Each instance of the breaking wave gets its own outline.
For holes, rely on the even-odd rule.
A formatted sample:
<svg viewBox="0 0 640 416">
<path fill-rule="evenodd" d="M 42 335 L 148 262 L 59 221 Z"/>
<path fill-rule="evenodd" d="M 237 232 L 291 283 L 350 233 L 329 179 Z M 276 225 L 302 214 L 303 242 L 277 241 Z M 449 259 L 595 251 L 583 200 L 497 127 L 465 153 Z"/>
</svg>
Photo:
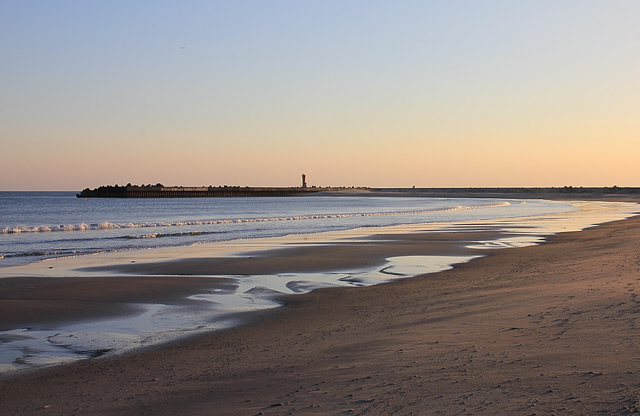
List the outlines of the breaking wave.
<svg viewBox="0 0 640 416">
<path fill-rule="evenodd" d="M 504 207 L 511 205 L 508 201 L 496 204 L 476 206 L 458 206 L 450 208 L 437 210 L 423 210 L 388 212 L 372 212 L 356 213 L 304 215 L 257 218 L 216 219 L 166 222 L 161 222 L 117 223 L 105 221 L 100 223 L 92 224 L 83 223 L 54 226 L 50 225 L 36 226 L 22 226 L 6 227 L 0 230 L 1 234 L 13 234 L 47 232 L 103 230 L 184 226 L 192 226 L 239 223 L 277 222 L 322 219 L 332 219 L 364 217 L 418 215 L 431 214 L 467 210 L 482 209 Z M 141 236 L 136 238 L 155 238 L 166 234 L 151 233 L 145 236 Z"/>
</svg>

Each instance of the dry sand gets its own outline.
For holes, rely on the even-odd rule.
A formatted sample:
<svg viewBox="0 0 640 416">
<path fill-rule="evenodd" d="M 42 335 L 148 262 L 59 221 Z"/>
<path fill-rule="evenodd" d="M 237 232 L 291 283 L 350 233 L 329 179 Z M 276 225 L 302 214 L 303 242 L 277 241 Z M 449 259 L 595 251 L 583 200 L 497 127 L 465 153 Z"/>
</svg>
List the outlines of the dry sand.
<svg viewBox="0 0 640 416">
<path fill-rule="evenodd" d="M 490 255 L 444 272 L 401 280 L 377 286 L 320 290 L 289 298 L 286 307 L 253 314 L 253 321 L 238 328 L 181 340 L 124 356 L 87 360 L 68 365 L 6 375 L 0 377 L 0 403 L 2 414 L 101 415 L 179 415 L 386 414 L 630 414 L 640 412 L 640 344 L 638 287 L 640 283 L 640 216 L 579 232 L 559 234 L 540 246 L 492 251 Z M 157 297 L 169 296 L 172 290 L 158 289 Z"/>
</svg>

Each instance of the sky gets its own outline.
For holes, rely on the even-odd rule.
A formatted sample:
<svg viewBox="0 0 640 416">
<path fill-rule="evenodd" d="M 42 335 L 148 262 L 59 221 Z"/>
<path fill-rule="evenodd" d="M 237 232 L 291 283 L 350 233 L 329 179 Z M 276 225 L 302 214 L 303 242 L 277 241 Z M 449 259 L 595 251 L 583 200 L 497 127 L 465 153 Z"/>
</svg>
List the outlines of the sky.
<svg viewBox="0 0 640 416">
<path fill-rule="evenodd" d="M 116 184 L 298 186 L 303 172 L 309 185 L 391 187 L 570 186 L 640 186 L 640 3 L 636 0 L 513 0 L 397 1 L 362 0 L 96 1 L 2 0 L 0 6 L 0 190 L 78 190 Z"/>
</svg>

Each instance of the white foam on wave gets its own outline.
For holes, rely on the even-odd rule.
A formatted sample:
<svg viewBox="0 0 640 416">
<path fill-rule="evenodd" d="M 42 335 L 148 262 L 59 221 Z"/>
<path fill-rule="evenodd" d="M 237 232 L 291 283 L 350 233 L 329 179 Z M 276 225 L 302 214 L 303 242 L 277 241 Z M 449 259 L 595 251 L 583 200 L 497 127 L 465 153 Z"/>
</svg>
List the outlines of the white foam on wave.
<svg viewBox="0 0 640 416">
<path fill-rule="evenodd" d="M 88 225 L 84 223 L 78 224 L 69 224 L 57 226 L 44 225 L 40 226 L 20 226 L 6 227 L 0 230 L 0 234 L 13 234 L 30 233 L 45 232 L 68 231 L 80 231 L 84 230 L 97 229 L 99 226 L 94 226 Z"/>
<path fill-rule="evenodd" d="M 194 226 L 239 223 L 252 223 L 309 220 L 320 219 L 333 219 L 363 217 L 390 216 L 417 215 L 433 214 L 451 212 L 457 211 L 506 207 L 512 205 L 506 201 L 504 202 L 488 205 L 470 206 L 464 206 L 460 205 L 455 207 L 436 210 L 422 210 L 387 212 L 343 213 L 287 216 L 259 218 L 216 219 L 169 222 L 115 223 L 107 221 L 91 225 L 83 223 L 54 226 L 46 225 L 29 227 L 25 226 L 6 227 L 1 230 L 1 234 L 12 234 L 46 232 L 71 231 L 104 230 L 135 228 L 165 227 L 178 226 Z"/>
<path fill-rule="evenodd" d="M 136 237 L 138 238 L 143 239 L 153 238 L 157 238 L 163 235 L 159 233 L 149 233 L 151 234 L 147 234 L 140 236 Z"/>
</svg>

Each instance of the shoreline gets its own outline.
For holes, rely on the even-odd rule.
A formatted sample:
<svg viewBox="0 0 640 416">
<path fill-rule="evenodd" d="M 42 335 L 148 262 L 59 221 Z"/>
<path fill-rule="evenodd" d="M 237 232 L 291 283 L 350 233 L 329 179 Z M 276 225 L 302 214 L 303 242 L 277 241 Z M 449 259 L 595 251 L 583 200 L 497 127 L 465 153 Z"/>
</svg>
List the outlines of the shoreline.
<svg viewBox="0 0 640 416">
<path fill-rule="evenodd" d="M 510 268 L 514 269 L 517 265 L 514 260 L 522 261 L 528 251 L 540 247 L 547 247 L 543 252 L 549 253 L 547 245 L 556 244 L 558 240 L 567 244 L 581 240 L 581 233 L 594 234 L 602 234 L 604 230 L 612 228 L 622 232 L 627 235 L 630 231 L 620 223 L 633 224 L 637 231 L 640 220 L 636 217 L 619 222 L 610 223 L 576 233 L 564 233 L 551 237 L 547 243 L 531 247 L 491 251 L 487 257 L 477 259 L 472 262 L 456 266 L 453 270 L 429 275 L 426 279 L 415 277 L 399 280 L 386 284 L 353 289 L 349 288 L 336 288 L 329 290 L 320 289 L 308 294 L 298 295 L 294 298 L 288 297 L 285 302 L 287 307 L 252 313 L 253 319 L 263 320 L 260 324 L 252 324 L 212 334 L 200 335 L 158 346 L 122 356 L 105 358 L 80 362 L 74 364 L 37 370 L 24 374 L 5 375 L 0 377 L 0 381 L 3 385 L 0 391 L 4 403 L 5 392 L 32 388 L 25 385 L 30 379 L 41 378 L 60 381 L 60 377 L 73 379 L 87 374 L 91 374 L 94 369 L 101 368 L 105 369 L 107 365 L 114 365 L 129 375 L 120 380 L 133 388 L 142 389 L 145 393 L 155 397 L 155 399 L 144 400 L 132 407 L 127 406 L 119 407 L 117 402 L 121 401 L 118 395 L 110 395 L 114 403 L 109 402 L 95 396 L 89 390 L 96 389 L 98 385 L 113 387 L 117 377 L 100 377 L 92 383 L 92 387 L 88 387 L 89 396 L 103 404 L 88 411 L 103 414 L 115 414 L 124 409 L 137 409 L 136 412 L 148 408 L 170 412 L 162 406 L 154 407 L 161 402 L 162 392 L 174 392 L 183 388 L 177 386 L 176 377 L 184 376 L 188 373 L 200 380 L 195 386 L 191 383 L 192 388 L 203 388 L 203 380 L 224 391 L 240 387 L 236 381 L 235 385 L 232 377 L 223 371 L 220 363 L 208 364 L 207 370 L 200 370 L 183 365 L 173 366 L 163 361 L 169 358 L 170 351 L 177 349 L 183 353 L 192 352 L 190 359 L 196 359 L 198 354 L 204 357 L 211 356 L 213 349 L 217 352 L 221 351 L 223 356 L 228 360 L 227 364 L 236 363 L 240 358 L 234 358 L 239 354 L 249 359 L 248 367 L 237 368 L 232 366 L 227 368 L 236 371 L 253 371 L 252 375 L 246 374 L 253 388 L 257 389 L 256 381 L 261 376 L 265 382 L 272 379 L 268 375 L 272 371 L 285 377 L 278 368 L 301 368 L 305 366 L 304 361 L 332 363 L 330 357 L 316 356 L 313 349 L 315 344 L 338 349 L 347 357 L 350 347 L 359 343 L 362 336 L 376 344 L 378 338 L 386 338 L 387 335 L 378 336 L 370 329 L 381 323 L 376 323 L 375 315 L 386 323 L 386 330 L 403 333 L 402 327 L 408 330 L 407 322 L 401 319 L 397 322 L 396 315 L 388 316 L 386 312 L 381 315 L 374 312 L 381 307 L 396 311 L 404 309 L 407 315 L 416 316 L 416 307 L 428 309 L 444 301 L 434 297 L 434 293 L 442 293 L 445 298 L 453 293 L 467 293 L 465 299 L 475 297 L 479 291 L 485 296 L 488 289 L 484 284 L 499 281 L 500 277 L 488 278 L 481 282 L 474 280 L 455 280 L 460 273 L 467 274 L 482 273 L 482 267 L 505 268 Z M 304 395 L 300 392 L 293 395 L 298 397 L 295 402 L 287 401 L 273 392 L 281 390 L 291 386 L 291 382 L 284 379 L 276 378 L 279 384 L 271 389 L 267 389 L 267 393 L 244 389 L 245 395 L 245 401 L 232 400 L 223 394 L 213 393 L 207 400 L 193 403 L 185 400 L 181 406 L 191 405 L 190 410 L 204 414 L 204 402 L 208 405 L 215 401 L 217 408 L 222 405 L 226 410 L 220 414 L 243 414 L 247 411 L 262 411 L 266 414 L 279 414 L 287 407 L 300 411 L 299 403 L 315 396 L 310 389 Z M 370 370 L 365 372 L 361 369 L 345 364 L 351 361 L 337 360 L 341 357 L 339 353 L 335 360 L 342 362 L 334 369 L 344 365 L 343 370 L 354 370 L 352 371 L 337 371 L 342 374 L 363 375 L 363 380 L 372 380 L 374 372 Z M 81 407 L 85 405 L 89 408 L 97 405 L 88 403 L 78 395 L 80 387 L 73 387 L 66 383 L 62 383 L 71 388 L 72 392 L 62 395 L 69 403 Z M 148 383 L 155 384 L 161 384 L 163 388 L 157 389 L 152 385 L 146 386 L 135 373 L 131 373 L 127 369 L 136 362 L 139 370 L 148 375 L 153 371 L 163 375 L 159 377 L 152 377 Z M 355 403 L 349 402 L 348 398 L 342 397 L 347 402 L 351 403 L 358 412 L 372 406 L 378 412 L 385 413 L 378 398 L 371 402 Z M 398 288 L 407 288 L 424 290 L 425 285 L 436 292 L 426 293 L 425 302 L 420 307 L 420 300 L 410 293 L 405 293 L 404 289 L 398 292 Z M 38 408 L 37 402 L 31 401 L 20 402 L 15 400 L 6 402 L 25 410 Z M 61 401 L 57 400 L 49 409 L 55 414 L 63 414 L 72 410 L 69 406 L 65 407 Z M 273 349 L 281 351 L 280 359 L 268 351 L 258 350 L 260 344 L 271 344 L 275 342 L 279 345 Z M 387 348 L 397 348 L 398 354 L 402 355 L 407 349 L 390 338 L 383 341 Z M 292 347 L 299 347 L 301 353 L 306 352 L 302 359 L 295 362 L 282 358 L 292 356 Z M 317 401 L 325 408 L 308 407 L 306 411 L 312 414 L 326 411 L 329 404 L 325 399 Z M 330 337 L 338 334 L 342 337 L 347 336 L 345 343 L 340 341 L 327 345 L 327 341 Z M 278 397 L 282 400 L 269 404 L 262 403 L 263 407 L 259 407 L 260 397 L 252 398 L 262 395 L 262 400 L 266 400 L 272 397 Z M 337 384 L 346 381 L 340 378 L 336 379 L 334 372 L 321 372 L 328 381 L 331 375 Z M 322 327 L 336 324 L 340 321 L 342 326 L 327 333 Z M 153 362 L 150 369 L 142 371 L 139 367 L 150 358 Z M 349 303 L 357 299 L 361 299 L 359 304 L 346 305 L 338 300 L 348 298 Z M 361 347 L 360 352 L 365 354 L 370 360 L 372 351 L 368 348 Z M 361 361 L 369 367 L 375 364 L 366 360 L 355 358 L 355 362 Z M 506 331 L 516 333 L 523 328 L 513 326 Z M 173 379 L 173 383 L 160 383 L 165 377 Z M 344 312 L 344 310 L 352 312 L 346 316 L 340 316 L 339 311 Z M 46 392 L 43 397 L 50 397 L 51 403 L 56 394 L 48 396 Z M 450 287 L 451 282 L 449 278 L 453 275 L 455 285 Z M 334 402 L 331 412 L 339 410 Z M 239 344 L 231 341 L 241 339 L 246 340 Z M 467 311 L 470 317 L 479 311 Z M 458 322 L 459 329 L 464 329 L 465 324 Z M 287 323 L 288 327 L 279 328 L 282 322 Z M 297 337 L 301 337 L 307 341 L 301 344 Z M 521 273 L 528 273 L 520 267 L 517 271 Z M 246 350 L 253 351 L 253 355 L 246 355 Z M 394 302 L 393 297 L 406 300 Z M 529 294 L 519 292 L 526 299 Z M 294 335 L 291 331 L 293 327 L 298 332 Z M 57 391 L 57 387 L 53 386 L 50 391 Z M 384 352 L 374 348 L 380 355 Z M 607 238 L 614 238 L 610 235 L 604 233 Z M 404 341 L 416 342 L 412 338 Z M 496 257 L 502 260 L 496 264 Z M 585 241 L 593 243 L 592 238 Z M 543 264 L 535 267 L 542 267 L 547 266 Z M 273 337 L 278 338 L 277 342 L 272 339 Z M 450 319 L 443 315 L 442 319 Z M 278 405 L 271 409 L 272 404 Z M 349 323 L 350 319 L 357 321 Z M 263 337 L 257 342 L 259 336 Z M 325 316 L 319 311 L 324 311 Z M 403 384 L 396 381 L 397 385 Z M 136 384 L 136 380 L 142 384 Z M 208 391 L 213 387 L 207 387 Z M 343 339 L 338 336 L 337 340 Z M 506 264 L 503 264 L 506 257 Z M 378 371 L 378 375 L 383 375 Z M 236 337 L 241 334 L 240 338 Z"/>
<path fill-rule="evenodd" d="M 0 356 L 0 372 L 20 371 L 104 355 L 116 355 L 198 333 L 229 328 L 236 325 L 242 314 L 282 306 L 282 297 L 325 287 L 364 286 L 440 271 L 486 254 L 487 250 L 542 243 L 547 236 L 629 216 L 637 207 L 616 203 L 571 201 L 574 211 L 545 214 L 541 216 L 399 225 L 214 243 L 190 246 L 76 257 L 14 267 L 0 271 Z"/>
<path fill-rule="evenodd" d="M 363 286 L 382 283 L 395 277 L 404 278 L 427 273 L 432 273 L 486 254 L 486 249 L 535 244 L 543 241 L 546 236 L 620 218 L 620 212 L 609 219 L 608 207 L 597 206 L 590 202 L 568 201 L 581 211 L 530 217 L 500 218 L 488 220 L 397 225 L 299 235 L 210 243 L 197 246 L 174 247 L 55 259 L 51 261 L 0 269 L 0 331 L 57 329 L 64 332 L 64 325 L 100 320 L 132 317 L 145 311 L 145 305 L 181 305 L 197 309 L 197 300 L 220 297 L 211 293 L 228 294 L 237 289 L 241 279 L 252 275 L 258 279 L 271 280 L 274 292 L 257 293 L 251 301 L 263 302 L 275 308 L 279 303 L 278 298 L 287 293 L 299 293 L 327 286 Z M 294 275 L 301 282 L 277 283 L 273 278 L 282 275 Z M 234 308 L 213 313 L 211 320 L 235 313 Z M 404 265 L 407 271 L 393 272 L 407 263 L 403 258 L 409 259 L 415 264 Z M 314 275 L 336 274 L 336 278 L 322 279 Z M 253 289 L 267 289 L 267 282 Z M 557 229 L 555 221 L 560 221 L 563 226 Z"/>
</svg>

